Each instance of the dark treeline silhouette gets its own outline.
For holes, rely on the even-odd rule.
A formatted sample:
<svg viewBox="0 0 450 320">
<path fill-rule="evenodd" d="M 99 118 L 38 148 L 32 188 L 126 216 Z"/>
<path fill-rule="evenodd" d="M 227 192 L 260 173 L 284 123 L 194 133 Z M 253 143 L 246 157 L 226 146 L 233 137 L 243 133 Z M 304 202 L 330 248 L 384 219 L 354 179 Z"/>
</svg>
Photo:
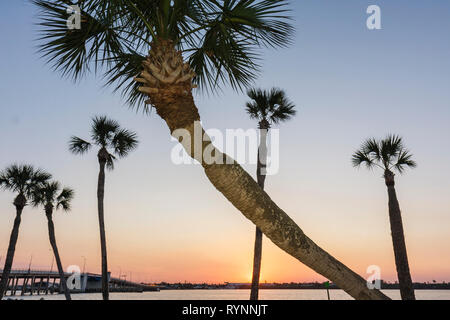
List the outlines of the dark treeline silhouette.
<svg viewBox="0 0 450 320">
<path fill-rule="evenodd" d="M 209 284 L 205 283 L 174 283 L 160 282 L 162 283 L 151 284 L 157 286 L 162 290 L 191 290 L 214 289 L 222 290 L 227 289 L 231 290 L 238 289 L 243 289 L 247 290 L 251 289 L 252 285 L 251 283 L 239 283 L 235 284 L 231 283 Z M 316 290 L 321 289 L 326 289 L 325 283 L 314 282 L 298 283 L 293 282 L 289 283 L 259 283 L 259 289 L 268 289 L 305 290 L 312 289 Z M 413 283 L 413 288 L 416 290 L 450 290 L 450 282 L 436 283 L 431 283 Z M 386 282 L 381 279 L 381 289 L 386 290 L 399 290 L 401 286 L 397 283 Z M 339 290 L 341 289 L 331 282 L 329 289 L 335 290 Z"/>
</svg>

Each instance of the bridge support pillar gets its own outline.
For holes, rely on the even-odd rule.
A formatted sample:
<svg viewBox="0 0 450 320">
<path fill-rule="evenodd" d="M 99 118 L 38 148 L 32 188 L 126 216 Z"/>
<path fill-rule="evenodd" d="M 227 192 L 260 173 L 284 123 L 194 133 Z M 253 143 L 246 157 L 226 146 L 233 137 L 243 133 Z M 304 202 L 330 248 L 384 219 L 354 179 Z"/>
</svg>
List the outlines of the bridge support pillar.
<svg viewBox="0 0 450 320">
<path fill-rule="evenodd" d="M 17 293 L 18 284 L 20 279 L 20 277 L 16 277 L 16 281 L 14 287 L 14 295 L 18 294 Z"/>
<path fill-rule="evenodd" d="M 49 295 L 48 294 L 50 282 L 50 273 L 47 277 L 46 289 L 45 290 L 45 295 Z"/>
<path fill-rule="evenodd" d="M 22 285 L 21 296 L 24 296 L 26 292 L 28 283 L 28 277 L 26 276 L 25 275 L 23 281 Z"/>
<path fill-rule="evenodd" d="M 8 291 L 10 288 L 11 279 L 13 278 L 9 277 L 7 283 L 6 288 L 4 294 L 6 296 Z M 12 289 L 11 292 L 12 294 Z"/>
<path fill-rule="evenodd" d="M 13 296 L 15 295 L 15 290 L 16 278 L 18 277 L 14 276 L 13 275 L 12 279 L 10 291 L 10 295 Z"/>
<path fill-rule="evenodd" d="M 35 286 L 35 276 L 32 276 L 31 279 L 31 286 L 30 295 L 33 295 Z"/>
<path fill-rule="evenodd" d="M 40 294 L 42 290 L 42 283 L 44 279 L 45 278 L 41 277 L 39 278 L 40 282 L 37 290 L 37 295 L 41 295 Z"/>
<path fill-rule="evenodd" d="M 56 278 L 57 277 L 53 278 L 53 283 L 52 288 L 53 286 L 52 295 L 55 291 L 55 286 Z"/>
</svg>

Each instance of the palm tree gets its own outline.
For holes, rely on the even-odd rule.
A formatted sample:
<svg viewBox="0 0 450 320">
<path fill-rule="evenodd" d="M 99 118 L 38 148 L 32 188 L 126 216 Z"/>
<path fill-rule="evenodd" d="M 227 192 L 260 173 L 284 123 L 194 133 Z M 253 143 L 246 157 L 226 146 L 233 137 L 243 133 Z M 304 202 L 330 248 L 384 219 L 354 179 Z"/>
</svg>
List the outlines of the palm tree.
<svg viewBox="0 0 450 320">
<path fill-rule="evenodd" d="M 138 143 L 136 133 L 121 128 L 117 121 L 109 119 L 105 116 L 94 117 L 91 132 L 92 143 L 86 141 L 80 138 L 73 136 L 69 143 L 69 150 L 75 154 L 84 154 L 88 152 L 93 144 L 99 147 L 97 155 L 99 163 L 99 171 L 97 192 L 99 225 L 100 229 L 101 254 L 102 276 L 102 293 L 104 301 L 109 299 L 109 285 L 107 259 L 106 234 L 105 232 L 104 209 L 105 168 L 113 170 L 116 156 L 122 158 L 127 156 L 132 150 L 136 148 Z M 107 149 L 112 148 L 112 153 Z"/>
<path fill-rule="evenodd" d="M 36 207 L 42 205 L 44 208 L 48 223 L 49 240 L 54 254 L 60 278 L 60 284 L 65 294 L 66 300 L 71 300 L 71 296 L 67 284 L 64 271 L 59 253 L 56 242 L 55 231 L 53 219 L 53 213 L 54 209 L 61 209 L 65 211 L 70 211 L 71 206 L 71 202 L 74 196 L 74 190 L 67 188 L 61 189 L 60 184 L 55 181 L 53 182 L 47 182 L 34 190 L 32 198 L 32 204 Z"/>
<path fill-rule="evenodd" d="M 71 1 L 32 0 L 40 9 L 41 42 L 40 51 L 54 69 L 76 80 L 92 70 L 102 74 L 106 79 L 106 85 L 113 85 L 116 90 L 122 90 L 130 105 L 138 107 L 145 101 L 145 110 L 155 109 L 157 113 L 167 124 L 172 135 L 181 128 L 190 133 L 190 139 L 183 140 L 183 145 L 189 155 L 201 163 L 209 180 L 228 200 L 278 246 L 320 274 L 331 280 L 356 299 L 387 299 L 381 292 L 368 289 L 365 280 L 319 247 L 304 233 L 286 213 L 278 207 L 245 170 L 235 161 L 215 148 L 203 129 L 199 130 L 206 141 L 200 144 L 202 150 L 195 152 L 194 130 L 200 122 L 200 118 L 192 93 L 195 87 L 205 90 L 216 90 L 229 83 L 234 89 L 242 89 L 251 85 L 260 71 L 258 50 L 263 46 L 276 48 L 288 46 L 291 42 L 294 30 L 290 22 L 288 0 L 151 0 L 88 0 L 78 2 L 81 19 L 81 28 L 68 30 L 66 10 Z M 207 148 L 223 162 L 212 164 L 204 161 L 202 151 Z"/>
<path fill-rule="evenodd" d="M 252 101 L 246 104 L 246 110 L 250 117 L 258 121 L 258 125 L 260 132 L 260 144 L 258 150 L 257 177 L 257 182 L 261 189 L 264 189 L 266 175 L 267 153 L 267 134 L 273 124 L 277 124 L 288 120 L 296 114 L 295 107 L 287 98 L 285 92 L 274 87 L 271 91 L 264 91 L 260 89 L 250 89 L 247 93 Z M 262 253 L 262 245 L 263 235 L 260 229 L 256 227 L 253 270 L 251 291 L 250 300 L 258 300 L 259 286 L 261 265 Z"/>
<path fill-rule="evenodd" d="M 13 203 L 16 209 L 16 215 L 10 239 L 0 285 L 0 300 L 2 299 L 7 290 L 7 286 L 11 269 L 12 267 L 19 230 L 23 210 L 32 194 L 35 189 L 51 178 L 51 175 L 30 165 L 17 165 L 15 164 L 8 167 L 3 171 L 0 172 L 0 187 L 13 192 L 17 194 L 17 195 Z"/>
<path fill-rule="evenodd" d="M 401 214 L 400 208 L 395 189 L 395 171 L 401 174 L 408 168 L 414 168 L 418 165 L 412 159 L 412 154 L 404 147 L 402 138 L 396 135 L 390 135 L 382 140 L 370 139 L 365 142 L 360 149 L 353 155 L 352 162 L 357 167 L 364 165 L 369 169 L 380 168 L 384 173 L 384 178 L 388 193 L 389 203 L 389 214 L 396 267 L 400 286 L 401 296 L 403 300 L 415 300 L 415 296 L 409 267 Z"/>
</svg>

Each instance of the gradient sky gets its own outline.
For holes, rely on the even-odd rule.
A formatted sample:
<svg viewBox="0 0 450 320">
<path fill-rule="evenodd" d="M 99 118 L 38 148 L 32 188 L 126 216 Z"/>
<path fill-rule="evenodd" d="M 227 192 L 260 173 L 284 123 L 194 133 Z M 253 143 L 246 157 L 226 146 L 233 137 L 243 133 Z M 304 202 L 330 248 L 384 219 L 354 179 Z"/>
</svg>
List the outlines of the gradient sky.
<svg viewBox="0 0 450 320">
<path fill-rule="evenodd" d="M 450 149 L 448 143 L 450 136 L 450 1 L 362 1 L 310 1 L 291 1 L 297 30 L 294 45 L 287 50 L 264 50 L 263 72 L 255 85 L 265 88 L 282 87 L 299 108 L 297 118 L 281 126 L 281 173 L 267 178 L 267 190 L 276 203 L 283 208 L 316 243 L 364 277 L 368 265 L 380 265 L 383 279 L 392 281 L 396 278 L 387 208 L 387 195 L 381 172 L 353 169 L 350 160 L 352 152 L 368 137 L 382 137 L 389 133 L 401 134 L 419 164 L 417 169 L 397 178 L 397 189 L 403 216 L 412 276 L 415 281 L 450 281 Z M 67 150 L 67 141 L 72 134 L 88 138 L 91 116 L 106 114 L 139 133 L 140 147 L 126 159 L 117 163 L 115 171 L 107 174 L 105 203 L 109 264 L 113 276 L 131 272 L 133 280 L 148 281 L 243 282 L 251 279 L 254 226 L 213 188 L 199 166 L 175 166 L 169 158 L 174 145 L 164 122 L 153 113 L 149 117 L 132 111 L 93 75 L 76 84 L 53 73 L 36 52 L 36 11 L 27 1 L 9 0 L 0 3 L 0 31 L 2 47 L 0 51 L 0 169 L 14 162 L 26 162 L 48 170 L 60 181 L 77 190 L 71 213 L 55 213 L 57 239 L 64 265 L 82 265 L 85 255 L 88 271 L 100 272 L 100 252 L 96 203 L 96 183 L 98 166 L 94 152 L 82 157 L 72 156 Z M 205 128 L 221 129 L 254 128 L 257 124 L 248 118 L 243 107 L 248 98 L 227 88 L 216 96 L 195 96 Z M 34 268 L 49 268 L 52 260 L 45 217 L 42 211 L 26 207 L 24 213 L 14 263 L 14 268 L 26 268 L 32 254 Z M 262 266 L 262 281 L 323 281 L 321 277 L 265 239 Z M 3 264 L 14 216 L 13 194 L 1 191 L 0 196 L 0 253 Z M 382 9 L 382 30 L 370 31 L 366 28 L 366 7 L 377 3 Z M 244 166 L 254 175 L 256 166 Z"/>
</svg>

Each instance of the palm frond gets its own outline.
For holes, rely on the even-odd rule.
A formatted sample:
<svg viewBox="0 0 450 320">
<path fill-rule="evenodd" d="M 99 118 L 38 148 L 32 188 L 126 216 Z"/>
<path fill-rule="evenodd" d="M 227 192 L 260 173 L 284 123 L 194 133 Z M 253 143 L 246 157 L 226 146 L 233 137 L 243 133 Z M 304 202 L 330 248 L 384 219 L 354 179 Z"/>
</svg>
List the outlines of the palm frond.
<svg viewBox="0 0 450 320">
<path fill-rule="evenodd" d="M 73 189 L 67 188 L 63 188 L 60 194 L 57 196 L 56 201 L 57 201 L 56 208 L 58 209 L 60 208 L 65 211 L 70 211 L 71 207 L 71 201 L 73 200 L 75 193 Z"/>
<path fill-rule="evenodd" d="M 288 46 L 291 42 L 294 30 L 290 22 L 291 18 L 289 16 L 288 1 L 282 0 L 232 0 L 230 1 L 205 1 L 205 5 L 211 18 L 205 18 L 211 22 L 221 23 L 228 28 L 235 34 L 245 39 L 251 39 L 254 44 L 259 46 L 276 47 L 283 47 Z"/>
<path fill-rule="evenodd" d="M 272 124 L 277 124 L 291 119 L 296 113 L 295 106 L 287 97 L 286 93 L 282 90 L 277 88 L 273 88 L 268 91 L 257 88 L 253 88 L 247 91 L 247 94 L 252 101 L 246 104 L 246 110 L 252 119 L 265 120 Z"/>
<path fill-rule="evenodd" d="M 67 76 L 76 80 L 89 72 L 92 68 L 96 71 L 103 63 L 105 58 L 114 53 L 122 51 L 122 46 L 127 42 L 115 28 L 114 19 L 120 14 L 120 7 L 106 1 L 78 1 L 77 5 L 80 7 L 81 29 L 68 29 L 67 22 L 71 13 L 66 10 L 73 3 L 69 1 L 31 0 L 40 10 L 39 15 L 41 20 L 38 25 L 40 26 L 39 51 L 49 64 L 57 71 L 61 71 L 63 76 Z"/>
<path fill-rule="evenodd" d="M 55 181 L 48 182 L 48 181 L 38 185 L 33 189 L 31 197 L 31 203 L 36 207 L 40 205 L 44 206 L 48 204 L 52 204 L 53 205 L 57 196 L 57 193 L 60 188 L 59 182 Z"/>
<path fill-rule="evenodd" d="M 206 32 L 202 42 L 198 48 L 192 52 L 188 59 L 190 65 L 196 75 L 194 81 L 201 89 L 215 91 L 225 84 L 230 84 L 232 88 L 239 91 L 250 86 L 259 74 L 260 68 L 258 62 L 260 58 L 249 42 L 246 40 L 237 40 L 231 37 L 230 30 L 225 26 L 219 24 L 216 28 L 212 28 Z"/>
<path fill-rule="evenodd" d="M 69 142 L 69 151 L 75 154 L 79 155 L 84 154 L 88 152 L 92 146 L 90 143 L 82 139 L 75 136 L 72 136 Z"/>
<path fill-rule="evenodd" d="M 412 155 L 403 146 L 403 138 L 397 135 L 388 135 L 387 137 L 381 140 L 377 140 L 373 138 L 366 140 L 363 144 L 360 150 L 353 155 L 352 160 L 354 166 L 359 166 L 364 163 L 368 168 L 372 168 L 376 166 L 384 170 L 385 171 L 395 169 L 399 171 L 397 172 L 403 173 L 406 167 L 414 168 L 417 164 L 412 159 Z"/>
<path fill-rule="evenodd" d="M 396 135 L 388 135 L 387 137 L 380 142 L 380 152 L 382 160 L 386 167 L 389 168 L 397 158 L 399 154 L 399 153 L 403 148 L 403 144 L 402 139 L 400 136 Z"/>
<path fill-rule="evenodd" d="M 31 203 L 33 207 L 36 207 L 47 204 L 46 203 L 45 196 L 43 192 L 39 189 L 34 189 L 32 193 L 31 194 Z"/>
<path fill-rule="evenodd" d="M 275 124 L 282 122 L 288 121 L 289 120 L 296 115 L 295 105 L 287 103 L 284 103 L 278 107 L 271 115 L 271 122 Z"/>
<path fill-rule="evenodd" d="M 405 149 L 401 149 L 398 154 L 398 157 L 396 162 L 394 165 L 395 169 L 397 169 L 399 173 L 403 174 L 406 168 L 407 167 L 411 168 L 415 168 L 417 167 L 417 163 L 413 160 L 412 159 L 413 155 L 407 150 Z"/>
<path fill-rule="evenodd" d="M 270 117 L 271 122 L 275 124 L 286 121 L 290 119 L 296 115 L 295 104 L 288 100 L 286 93 L 282 90 L 273 87 L 269 95 L 269 104 L 271 112 Z"/>
<path fill-rule="evenodd" d="M 130 104 L 141 104 L 142 96 L 136 92 L 138 85 L 130 83 L 142 58 L 147 55 L 149 46 L 154 42 L 160 40 L 170 40 L 185 53 L 185 57 L 197 75 L 193 81 L 203 89 L 215 91 L 228 84 L 236 90 L 241 90 L 251 85 L 260 72 L 260 58 L 259 51 L 262 46 L 278 48 L 290 45 L 294 31 L 289 17 L 288 0 L 163 0 L 159 1 L 137 0 L 86 0 L 78 2 L 81 13 L 81 30 L 68 30 L 66 23 L 69 15 L 66 10 L 71 1 L 31 0 L 40 9 L 39 20 L 40 32 L 39 51 L 53 67 L 65 76 L 78 79 L 93 69 L 105 75 L 106 85 L 114 85 L 115 90 L 120 90 Z"/>
<path fill-rule="evenodd" d="M 22 194 L 27 197 L 31 196 L 35 188 L 44 183 L 51 178 L 50 174 L 40 169 L 36 169 L 30 165 L 23 165 L 13 164 L 8 167 L 0 173 L 0 186 L 4 189 L 8 190 Z"/>
<path fill-rule="evenodd" d="M 381 161 L 382 158 L 380 146 L 379 142 L 375 139 L 373 138 L 369 138 L 371 139 L 366 140 L 363 145 L 362 148 L 363 152 L 370 155 L 377 161 Z"/>
<path fill-rule="evenodd" d="M 364 165 L 369 169 L 373 169 L 376 165 L 375 159 L 373 158 L 368 154 L 361 150 L 357 150 L 352 157 L 352 163 L 354 167 L 361 167 L 359 166 Z"/>
<path fill-rule="evenodd" d="M 91 130 L 91 137 L 94 142 L 98 145 L 102 147 L 107 147 L 114 135 L 120 127 L 119 123 L 115 120 L 109 119 L 105 116 L 97 116 L 92 119 L 93 123 Z"/>
<path fill-rule="evenodd" d="M 249 115 L 251 119 L 261 120 L 262 116 L 261 118 L 260 110 L 257 103 L 255 102 L 247 102 L 246 105 L 246 111 L 248 115 Z"/>
<path fill-rule="evenodd" d="M 130 52 L 128 53 L 120 53 L 108 59 L 109 66 L 104 76 L 106 80 L 106 86 L 113 86 L 115 92 L 120 91 L 121 95 L 125 98 L 127 103 L 134 106 L 138 109 L 142 106 L 145 112 L 148 112 L 147 105 L 143 103 L 148 98 L 137 89 L 142 85 L 137 82 L 133 79 L 142 72 L 142 64 L 146 57 L 136 52 Z"/>
<path fill-rule="evenodd" d="M 122 129 L 117 132 L 116 133 L 113 138 L 111 144 L 114 149 L 115 154 L 116 154 L 120 157 L 124 157 L 128 155 L 129 153 L 130 152 L 136 148 L 138 144 L 137 134 L 128 130 L 124 129 Z"/>
</svg>

